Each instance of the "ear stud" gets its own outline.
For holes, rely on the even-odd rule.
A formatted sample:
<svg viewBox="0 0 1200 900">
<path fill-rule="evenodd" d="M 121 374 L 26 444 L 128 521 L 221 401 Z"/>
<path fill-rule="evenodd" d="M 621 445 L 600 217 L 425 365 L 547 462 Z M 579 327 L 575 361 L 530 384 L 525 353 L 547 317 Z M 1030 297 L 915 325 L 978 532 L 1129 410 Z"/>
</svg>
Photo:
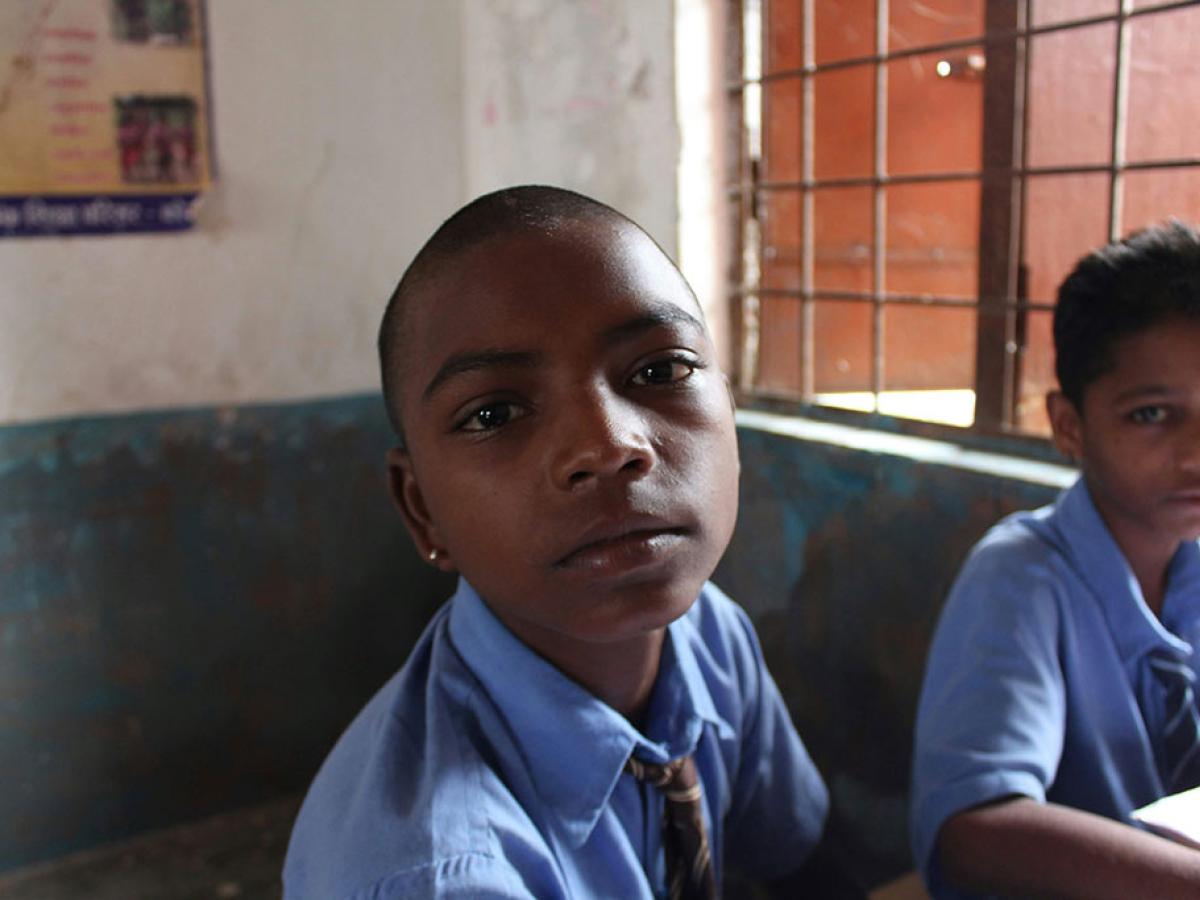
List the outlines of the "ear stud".
<svg viewBox="0 0 1200 900">
<path fill-rule="evenodd" d="M 433 548 L 428 551 L 427 558 L 429 562 L 434 563 L 440 558 L 441 552 L 438 548 Z"/>
</svg>

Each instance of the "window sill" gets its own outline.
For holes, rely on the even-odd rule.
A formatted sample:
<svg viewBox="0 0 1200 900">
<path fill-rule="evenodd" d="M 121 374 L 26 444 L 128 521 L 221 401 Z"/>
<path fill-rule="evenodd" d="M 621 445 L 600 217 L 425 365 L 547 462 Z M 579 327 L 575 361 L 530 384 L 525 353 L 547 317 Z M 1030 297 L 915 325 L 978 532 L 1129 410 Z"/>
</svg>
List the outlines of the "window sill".
<svg viewBox="0 0 1200 900">
<path fill-rule="evenodd" d="M 893 433 L 876 429 L 821 421 L 811 418 L 753 409 L 739 409 L 735 415 L 738 427 L 792 438 L 798 440 L 834 445 L 869 453 L 902 457 L 923 463 L 943 466 L 1062 489 L 1073 483 L 1078 474 L 1076 469 L 1069 466 L 984 450 L 972 449 L 950 441 Z"/>
</svg>

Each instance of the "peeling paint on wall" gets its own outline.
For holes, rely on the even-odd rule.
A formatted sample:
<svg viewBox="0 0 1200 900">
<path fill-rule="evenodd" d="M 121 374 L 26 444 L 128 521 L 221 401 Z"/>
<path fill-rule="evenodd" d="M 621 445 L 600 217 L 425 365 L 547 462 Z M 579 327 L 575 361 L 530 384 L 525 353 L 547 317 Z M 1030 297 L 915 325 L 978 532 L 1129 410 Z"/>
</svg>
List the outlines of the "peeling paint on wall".
<svg viewBox="0 0 1200 900">
<path fill-rule="evenodd" d="M 768 663 L 800 732 L 830 786 L 840 843 L 867 884 L 877 884 L 911 869 L 906 820 L 913 720 L 929 641 L 947 591 L 965 555 L 987 528 L 1007 513 L 1052 501 L 1057 489 L 992 475 L 740 428 L 742 461 L 741 506 L 735 538 L 714 579 L 747 609 L 756 623 Z"/>
<path fill-rule="evenodd" d="M 392 438 L 377 396 L 323 402 L 82 419 L 0 428 L 0 842 L 1 869 L 300 789 L 361 704 L 401 663 L 431 613 L 453 586 L 418 559 L 385 496 L 382 460 Z M 910 869 L 905 823 L 912 720 L 930 634 L 949 584 L 969 546 L 1002 514 L 1047 503 L 1055 490 L 1017 480 L 741 428 L 742 501 L 737 533 L 714 579 L 749 611 L 791 713 L 831 788 L 843 842 L 870 884 Z"/>
<path fill-rule="evenodd" d="M 356 709 L 400 664 L 431 612 L 453 587 L 418 560 L 385 495 L 383 453 L 392 441 L 380 400 L 372 396 L 290 406 L 232 408 L 62 421 L 0 429 L 0 825 L 0 870 L 302 788 Z"/>
</svg>

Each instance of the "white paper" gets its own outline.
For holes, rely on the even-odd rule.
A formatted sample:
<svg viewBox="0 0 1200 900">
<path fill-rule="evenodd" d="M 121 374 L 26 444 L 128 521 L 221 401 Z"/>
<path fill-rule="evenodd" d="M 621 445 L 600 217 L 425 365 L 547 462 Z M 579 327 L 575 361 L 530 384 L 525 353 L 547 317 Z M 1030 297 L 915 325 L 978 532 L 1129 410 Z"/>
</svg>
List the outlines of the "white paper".
<svg viewBox="0 0 1200 900">
<path fill-rule="evenodd" d="M 1178 842 L 1200 849 L 1200 787 L 1165 797 L 1133 812 L 1132 817 L 1153 831 Z"/>
</svg>

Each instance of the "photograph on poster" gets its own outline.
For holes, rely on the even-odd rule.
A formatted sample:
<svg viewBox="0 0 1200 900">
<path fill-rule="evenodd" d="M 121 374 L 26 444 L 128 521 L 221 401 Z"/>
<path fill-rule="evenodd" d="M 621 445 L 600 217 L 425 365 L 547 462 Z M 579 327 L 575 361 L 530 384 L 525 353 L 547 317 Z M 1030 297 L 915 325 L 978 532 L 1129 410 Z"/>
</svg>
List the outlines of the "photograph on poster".
<svg viewBox="0 0 1200 900">
<path fill-rule="evenodd" d="M 184 96 L 134 96 L 114 98 L 116 130 L 122 181 L 126 183 L 192 184 L 197 180 L 195 123 L 197 106 L 192 98 Z"/>
<path fill-rule="evenodd" d="M 181 44 L 189 41 L 192 34 L 192 18 L 189 0 L 111 0 L 113 35 L 117 40 L 133 42 L 168 43 Z"/>
</svg>

